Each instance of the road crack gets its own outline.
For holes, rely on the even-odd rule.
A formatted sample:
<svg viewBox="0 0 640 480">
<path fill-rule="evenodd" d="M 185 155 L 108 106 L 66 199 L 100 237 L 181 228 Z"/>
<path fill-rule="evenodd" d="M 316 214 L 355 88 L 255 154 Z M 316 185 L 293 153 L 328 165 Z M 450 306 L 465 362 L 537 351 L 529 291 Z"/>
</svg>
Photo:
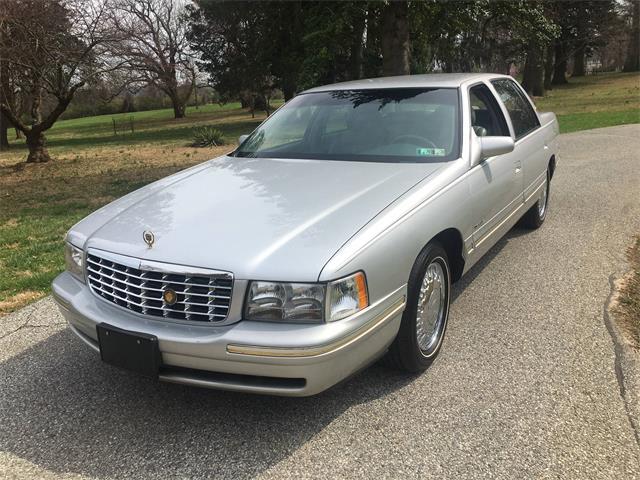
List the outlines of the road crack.
<svg viewBox="0 0 640 480">
<path fill-rule="evenodd" d="M 624 407 L 627 418 L 633 432 L 637 444 L 640 448 L 640 433 L 639 428 L 633 415 L 627 393 L 627 389 L 625 385 L 624 371 L 622 367 L 622 358 L 624 354 L 622 341 L 613 323 L 613 319 L 610 314 L 610 309 L 616 292 L 615 283 L 615 278 L 618 276 L 614 273 L 609 276 L 610 291 L 603 307 L 603 317 L 605 326 L 612 340 L 614 347 L 614 368 L 617 382 L 619 386 L 619 391 Z"/>
<path fill-rule="evenodd" d="M 25 320 L 16 328 L 0 336 L 0 341 L 1 341 L 25 329 L 38 328 L 49 328 L 57 326 L 65 325 L 66 322 L 55 322 L 48 324 L 32 324 L 30 323 L 33 318 L 38 311 L 38 308 L 33 307 L 27 315 Z"/>
</svg>

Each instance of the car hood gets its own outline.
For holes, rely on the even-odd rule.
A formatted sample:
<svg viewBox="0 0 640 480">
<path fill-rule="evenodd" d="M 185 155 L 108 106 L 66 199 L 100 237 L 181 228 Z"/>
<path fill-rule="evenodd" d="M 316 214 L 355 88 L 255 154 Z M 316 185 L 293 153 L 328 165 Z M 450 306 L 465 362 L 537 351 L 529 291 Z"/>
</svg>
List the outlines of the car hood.
<svg viewBox="0 0 640 480">
<path fill-rule="evenodd" d="M 238 279 L 259 279 L 305 281 L 316 281 L 322 268 L 335 252 L 364 225 L 400 195 L 441 167 L 443 163 L 388 163 L 222 157 L 149 186 L 109 205 L 87 218 L 83 235 L 83 221 L 75 227 L 86 248 L 95 248 L 143 259 L 231 271 Z M 156 240 L 150 249 L 142 239 L 145 229 L 153 232 Z"/>
</svg>

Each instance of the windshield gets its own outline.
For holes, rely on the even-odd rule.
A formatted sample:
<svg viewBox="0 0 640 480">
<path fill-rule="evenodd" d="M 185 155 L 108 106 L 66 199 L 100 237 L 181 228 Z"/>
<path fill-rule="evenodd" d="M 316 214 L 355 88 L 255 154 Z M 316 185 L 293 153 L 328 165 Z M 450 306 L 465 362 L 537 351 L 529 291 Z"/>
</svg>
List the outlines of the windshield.
<svg viewBox="0 0 640 480">
<path fill-rule="evenodd" d="M 457 89 L 438 88 L 432 89 L 412 89 L 349 90 L 302 94 L 293 99 L 276 112 L 250 135 L 233 154 L 240 157 L 283 158 L 400 162 L 440 162 L 459 158 L 459 102 Z"/>
</svg>

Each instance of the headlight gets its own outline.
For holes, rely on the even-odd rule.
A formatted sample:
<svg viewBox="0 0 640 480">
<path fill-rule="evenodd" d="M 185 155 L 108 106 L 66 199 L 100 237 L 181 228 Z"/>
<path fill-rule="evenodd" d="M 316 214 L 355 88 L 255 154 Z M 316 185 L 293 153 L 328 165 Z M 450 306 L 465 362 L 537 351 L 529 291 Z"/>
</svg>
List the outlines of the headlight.
<svg viewBox="0 0 640 480">
<path fill-rule="evenodd" d="M 367 307 L 369 303 L 365 276 L 361 271 L 351 276 L 329 283 L 328 287 L 327 302 L 327 321 L 336 321 L 347 317 Z"/>
<path fill-rule="evenodd" d="M 83 264 L 83 250 L 76 247 L 65 241 L 65 259 L 66 269 L 80 280 L 84 281 Z"/>
<path fill-rule="evenodd" d="M 325 284 L 289 283 L 255 281 L 251 283 L 248 297 L 245 317 L 250 320 L 293 322 L 323 322 Z"/>
<path fill-rule="evenodd" d="M 345 318 L 368 306 L 368 300 L 365 277 L 363 273 L 359 273 L 328 284 L 314 283 L 294 283 L 255 281 L 250 283 L 245 310 L 245 319 L 250 320 L 301 323 L 320 323 L 324 321 L 333 321 Z"/>
</svg>

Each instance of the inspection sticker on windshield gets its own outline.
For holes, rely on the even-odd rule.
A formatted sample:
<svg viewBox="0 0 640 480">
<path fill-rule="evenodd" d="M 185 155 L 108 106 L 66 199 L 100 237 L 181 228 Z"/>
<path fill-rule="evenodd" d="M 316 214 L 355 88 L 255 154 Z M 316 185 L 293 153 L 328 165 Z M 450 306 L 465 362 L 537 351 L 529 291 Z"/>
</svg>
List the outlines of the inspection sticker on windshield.
<svg viewBox="0 0 640 480">
<path fill-rule="evenodd" d="M 437 148 L 417 148 L 416 153 L 417 156 L 445 156 L 445 149 Z"/>
</svg>

